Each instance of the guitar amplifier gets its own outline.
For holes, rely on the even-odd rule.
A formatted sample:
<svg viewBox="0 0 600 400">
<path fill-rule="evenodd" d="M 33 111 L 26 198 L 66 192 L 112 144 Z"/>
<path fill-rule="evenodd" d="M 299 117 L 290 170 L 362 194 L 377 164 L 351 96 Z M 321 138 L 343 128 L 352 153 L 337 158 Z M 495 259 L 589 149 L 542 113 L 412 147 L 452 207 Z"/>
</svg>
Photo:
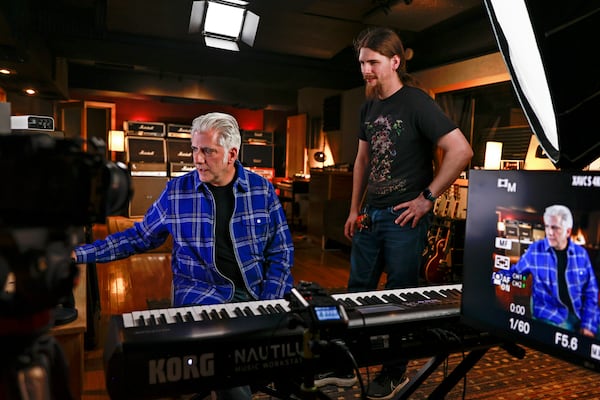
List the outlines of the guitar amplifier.
<svg viewBox="0 0 600 400">
<path fill-rule="evenodd" d="M 247 167 L 274 168 L 274 145 L 242 144 L 241 148 L 240 157 L 242 164 Z"/>
<path fill-rule="evenodd" d="M 124 130 L 127 136 L 140 136 L 161 137 L 165 137 L 166 127 L 164 123 L 156 122 L 125 121 L 124 122 Z"/>
<path fill-rule="evenodd" d="M 169 166 L 169 176 L 174 177 L 183 175 L 195 169 L 195 166 L 193 162 L 192 152 L 190 139 L 168 138 L 166 142 L 167 148 L 167 159 Z"/>
<path fill-rule="evenodd" d="M 264 144 L 269 145 L 273 144 L 273 132 L 255 131 L 242 131 L 242 143 L 251 144 Z"/>
<path fill-rule="evenodd" d="M 186 163 L 169 163 L 169 176 L 172 177 L 177 177 L 186 174 L 191 171 L 194 171 L 196 168 L 194 164 Z"/>
<path fill-rule="evenodd" d="M 191 125 L 172 124 L 168 124 L 167 127 L 167 137 L 178 138 L 183 138 L 187 139 L 191 138 Z"/>
<path fill-rule="evenodd" d="M 164 189 L 169 179 L 165 177 L 141 176 L 132 176 L 132 181 L 133 195 L 130 202 L 129 209 L 129 217 L 142 217 L 148 209 L 158 198 Z"/>
<path fill-rule="evenodd" d="M 505 227 L 506 237 L 512 239 L 519 239 L 519 221 L 507 220 L 505 222 Z"/>
<path fill-rule="evenodd" d="M 519 223 L 519 237 L 520 241 L 525 242 L 532 242 L 533 232 L 532 225 L 528 223 Z"/>
<path fill-rule="evenodd" d="M 127 136 L 126 139 L 127 162 L 129 163 L 132 176 L 167 176 L 166 150 L 165 140 L 161 138 Z"/>
<path fill-rule="evenodd" d="M 191 143 L 189 139 L 180 139 L 170 138 L 166 140 L 167 154 L 167 161 L 170 163 L 184 163 L 193 164 L 193 160 L 192 153 Z"/>
</svg>

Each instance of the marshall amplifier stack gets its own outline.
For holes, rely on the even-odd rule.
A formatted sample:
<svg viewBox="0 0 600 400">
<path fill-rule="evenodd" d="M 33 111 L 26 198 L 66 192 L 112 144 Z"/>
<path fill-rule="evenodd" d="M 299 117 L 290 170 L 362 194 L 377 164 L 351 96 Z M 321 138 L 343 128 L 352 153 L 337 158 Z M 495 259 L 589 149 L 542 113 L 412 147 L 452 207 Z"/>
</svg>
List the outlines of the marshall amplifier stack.
<svg viewBox="0 0 600 400">
<path fill-rule="evenodd" d="M 240 160 L 244 166 L 249 167 L 270 168 L 274 168 L 274 157 L 273 134 L 272 132 L 255 131 L 242 131 L 242 143 L 240 153 Z"/>
<path fill-rule="evenodd" d="M 275 174 L 274 165 L 274 157 L 273 132 L 255 131 L 241 131 L 242 141 L 240 152 L 240 161 L 246 168 L 258 173 L 267 179 L 272 181 Z"/>
<path fill-rule="evenodd" d="M 169 176 L 172 177 L 180 176 L 195 169 L 192 156 L 191 141 L 191 126 L 187 125 L 171 124 L 167 124 L 167 159 Z"/>
<path fill-rule="evenodd" d="M 133 194 L 129 209 L 129 217 L 140 217 L 144 215 L 149 207 L 158 197 L 163 190 L 168 180 L 167 173 L 166 144 L 165 140 L 166 128 L 165 123 L 152 122 L 124 121 L 124 128 L 126 135 L 126 144 L 127 160 L 131 171 L 133 190 Z"/>
</svg>

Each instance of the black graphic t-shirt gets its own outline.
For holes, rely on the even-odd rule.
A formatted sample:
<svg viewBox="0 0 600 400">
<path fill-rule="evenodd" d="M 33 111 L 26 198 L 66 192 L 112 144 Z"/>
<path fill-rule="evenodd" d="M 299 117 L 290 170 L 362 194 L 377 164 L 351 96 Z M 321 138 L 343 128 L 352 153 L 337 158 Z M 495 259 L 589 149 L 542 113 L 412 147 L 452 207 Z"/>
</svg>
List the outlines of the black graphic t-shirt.
<svg viewBox="0 0 600 400">
<path fill-rule="evenodd" d="M 370 165 L 366 200 L 369 205 L 380 208 L 388 207 L 415 198 L 433 180 L 433 152 L 438 139 L 456 128 L 455 124 L 450 120 L 433 99 L 420 89 L 406 85 L 389 97 L 382 100 L 376 99 L 365 102 L 361 108 L 361 124 L 359 139 L 368 141 L 370 149 Z"/>
</svg>

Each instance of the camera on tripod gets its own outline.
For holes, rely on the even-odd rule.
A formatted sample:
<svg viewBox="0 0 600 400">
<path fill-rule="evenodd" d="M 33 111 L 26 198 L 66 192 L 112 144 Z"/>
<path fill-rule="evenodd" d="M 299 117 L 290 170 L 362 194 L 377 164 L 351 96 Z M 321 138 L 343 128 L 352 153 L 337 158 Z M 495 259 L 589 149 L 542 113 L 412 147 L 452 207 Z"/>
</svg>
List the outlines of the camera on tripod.
<svg viewBox="0 0 600 400">
<path fill-rule="evenodd" d="M 130 177 L 126 167 L 106 160 L 104 142 L 92 139 L 84 152 L 84 141 L 75 139 L 61 139 L 44 133 L 14 133 L 0 136 L 0 171 L 3 189 L 0 199 L 0 331 L 0 352 L 3 362 L 0 368 L 0 398 L 71 398 L 65 384 L 56 382 L 50 368 L 59 365 L 56 344 L 43 336 L 54 325 L 54 308 L 71 295 L 77 280 L 78 268 L 70 257 L 74 248 L 85 241 L 85 228 L 96 222 L 104 222 L 107 215 L 119 213 L 126 209 L 131 195 Z M 41 368 L 46 375 L 47 385 L 34 382 L 31 386 L 36 388 L 15 387 L 15 383 L 37 378 L 40 371 L 26 375 L 33 365 Z M 43 393 L 28 393 L 29 389 Z"/>
</svg>

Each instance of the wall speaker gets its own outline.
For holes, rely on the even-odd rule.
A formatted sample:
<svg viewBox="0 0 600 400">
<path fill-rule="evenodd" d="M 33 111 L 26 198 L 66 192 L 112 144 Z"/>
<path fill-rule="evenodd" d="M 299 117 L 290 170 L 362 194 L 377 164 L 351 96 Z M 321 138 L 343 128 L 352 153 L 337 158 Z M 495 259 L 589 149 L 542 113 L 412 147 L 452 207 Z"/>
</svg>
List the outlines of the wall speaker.
<svg viewBox="0 0 600 400">
<path fill-rule="evenodd" d="M 154 177 L 132 176 L 131 180 L 132 182 L 133 194 L 129 208 L 129 217 L 142 217 L 148 209 L 158 198 L 165 188 L 168 178 L 164 177 Z"/>
<path fill-rule="evenodd" d="M 274 147 L 270 145 L 242 144 L 241 149 L 240 159 L 243 165 L 247 167 L 251 167 L 272 168 L 274 167 Z"/>
</svg>

